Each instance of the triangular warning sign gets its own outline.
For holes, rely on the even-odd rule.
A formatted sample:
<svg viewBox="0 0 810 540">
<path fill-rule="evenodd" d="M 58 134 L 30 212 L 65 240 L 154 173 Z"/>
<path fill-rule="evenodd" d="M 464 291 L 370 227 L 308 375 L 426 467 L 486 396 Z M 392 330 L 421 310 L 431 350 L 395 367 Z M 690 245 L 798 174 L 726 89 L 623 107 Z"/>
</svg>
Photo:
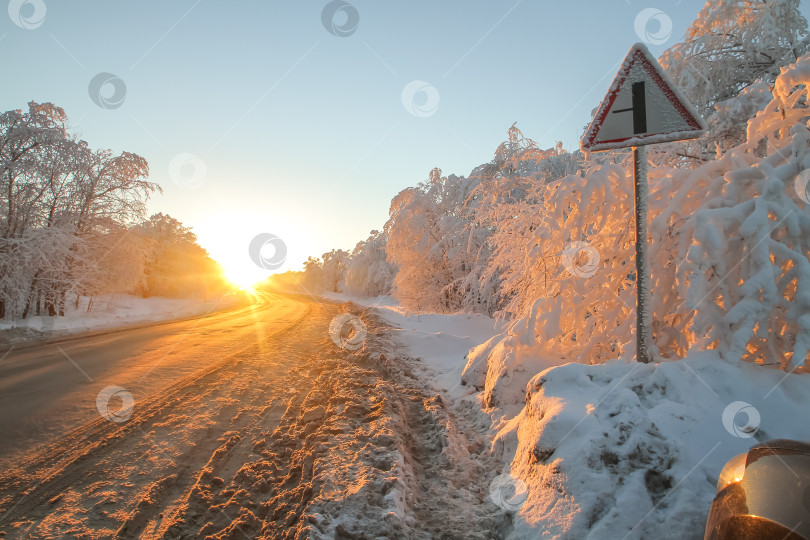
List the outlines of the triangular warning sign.
<svg viewBox="0 0 810 540">
<path fill-rule="evenodd" d="M 631 48 L 600 106 L 593 120 L 581 140 L 581 149 L 585 152 L 600 151 L 658 143 L 698 138 L 707 126 L 695 109 L 672 82 L 658 63 L 643 44 L 637 43 Z"/>
</svg>

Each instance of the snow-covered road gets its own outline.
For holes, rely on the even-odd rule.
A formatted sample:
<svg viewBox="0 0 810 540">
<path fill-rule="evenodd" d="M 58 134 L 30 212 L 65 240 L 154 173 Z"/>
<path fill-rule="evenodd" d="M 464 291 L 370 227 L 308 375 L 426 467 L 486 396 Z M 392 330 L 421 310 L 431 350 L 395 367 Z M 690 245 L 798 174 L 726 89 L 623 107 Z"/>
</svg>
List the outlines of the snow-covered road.
<svg viewBox="0 0 810 540">
<path fill-rule="evenodd" d="M 178 538 L 501 538 L 510 530 L 509 516 L 489 501 L 487 487 L 494 473 L 483 441 L 466 437 L 470 427 L 415 375 L 414 362 L 396 345 L 385 323 L 369 312 L 352 307 L 369 328 L 364 346 L 356 351 L 338 348 L 329 336 L 330 320 L 350 307 L 285 295 L 266 295 L 260 304 L 198 321 L 154 328 L 153 335 L 133 331 L 62 342 L 54 352 L 34 347 L 1 362 L 3 431 L 14 434 L 0 449 L 5 465 L 0 481 L 0 531 L 10 538 L 101 537 Z"/>
</svg>

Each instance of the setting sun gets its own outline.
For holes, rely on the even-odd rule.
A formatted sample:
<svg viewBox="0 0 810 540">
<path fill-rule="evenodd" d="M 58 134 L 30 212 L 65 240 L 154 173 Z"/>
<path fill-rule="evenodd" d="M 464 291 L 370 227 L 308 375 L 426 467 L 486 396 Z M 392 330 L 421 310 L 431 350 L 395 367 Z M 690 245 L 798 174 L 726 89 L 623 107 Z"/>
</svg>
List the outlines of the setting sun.
<svg viewBox="0 0 810 540">
<path fill-rule="evenodd" d="M 252 267 L 241 263 L 232 264 L 222 263 L 225 276 L 231 283 L 241 289 L 247 289 L 251 288 L 261 281 L 267 278 L 266 272 L 256 267 Z"/>
</svg>

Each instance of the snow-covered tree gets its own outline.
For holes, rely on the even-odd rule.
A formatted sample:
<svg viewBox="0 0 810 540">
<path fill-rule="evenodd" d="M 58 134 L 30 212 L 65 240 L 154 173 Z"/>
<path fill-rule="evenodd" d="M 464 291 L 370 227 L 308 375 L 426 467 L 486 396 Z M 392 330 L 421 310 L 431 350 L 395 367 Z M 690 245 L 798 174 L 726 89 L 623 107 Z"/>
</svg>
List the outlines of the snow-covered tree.
<svg viewBox="0 0 810 540">
<path fill-rule="evenodd" d="M 137 281 L 141 294 L 146 297 L 154 295 L 176 297 L 205 297 L 222 292 L 226 287 L 224 283 L 223 272 L 218 263 L 212 260 L 204 249 L 197 244 L 197 238 L 190 228 L 185 226 L 178 220 L 166 214 L 160 213 L 154 215 L 130 231 L 133 246 L 142 246 L 141 250 L 144 269 L 143 278 Z"/>
<path fill-rule="evenodd" d="M 283 280 L 284 285 L 299 283 L 307 292 L 316 293 L 324 290 L 323 277 L 323 264 L 320 259 L 310 256 L 304 264 L 303 275 L 300 279 L 295 279 L 291 276 L 284 276 L 290 279 Z M 274 283 L 279 282 L 281 279 L 273 279 Z"/>
<path fill-rule="evenodd" d="M 799 10 L 799 0 L 720 0 L 707 2 L 687 31 L 683 41 L 664 52 L 659 60 L 675 82 L 702 113 L 707 114 L 711 112 L 715 104 L 735 96 L 759 78 L 771 83 L 779 73 L 780 67 L 794 61 L 808 50 L 807 22 Z"/>
<path fill-rule="evenodd" d="M 389 294 L 392 286 L 394 274 L 394 267 L 387 261 L 386 250 L 386 236 L 379 231 L 372 231 L 367 240 L 358 243 L 350 255 L 346 265 L 343 288 L 344 292 L 355 295 L 372 297 Z"/>
<path fill-rule="evenodd" d="M 428 181 L 402 191 L 392 201 L 386 226 L 388 260 L 398 268 L 394 281 L 394 295 L 404 304 L 415 309 L 449 312 L 465 309 L 472 311 L 485 310 L 484 299 L 477 294 L 478 281 L 470 278 L 471 270 L 487 256 L 485 249 L 487 231 L 475 225 L 471 195 L 480 179 L 451 176 L 444 178 L 438 168 L 431 170 Z"/>
<path fill-rule="evenodd" d="M 149 166 L 142 157 L 126 152 L 116 155 L 108 150 L 92 150 L 87 143 L 71 135 L 66 129 L 67 119 L 63 110 L 53 105 L 30 102 L 26 112 L 16 109 L 0 115 L 0 209 L 0 317 L 25 317 L 33 313 L 64 314 L 67 294 L 92 294 L 129 288 L 137 279 L 142 264 L 136 244 L 123 242 L 127 231 L 143 217 L 146 198 L 159 187 L 146 180 Z"/>
<path fill-rule="evenodd" d="M 540 150 L 534 141 L 526 138 L 514 124 L 508 131 L 508 140 L 500 145 L 492 163 L 497 167 L 488 182 L 480 182 L 474 194 L 480 201 L 476 214 L 478 222 L 492 231 L 488 244 L 493 253 L 480 277 L 482 288 L 491 291 L 495 305 L 501 310 L 500 315 L 508 318 L 525 314 L 536 295 L 532 291 L 548 282 L 546 269 L 541 268 L 544 264 L 528 246 L 532 245 L 545 219 L 542 206 L 549 182 L 554 182 L 579 171 L 584 163 L 580 152 L 572 154 L 565 151 L 560 142 L 552 149 Z M 545 276 L 540 279 L 539 271 Z"/>
<path fill-rule="evenodd" d="M 337 249 L 323 254 L 322 259 L 322 290 L 329 292 L 343 292 L 343 286 L 349 254 L 345 250 Z"/>
</svg>

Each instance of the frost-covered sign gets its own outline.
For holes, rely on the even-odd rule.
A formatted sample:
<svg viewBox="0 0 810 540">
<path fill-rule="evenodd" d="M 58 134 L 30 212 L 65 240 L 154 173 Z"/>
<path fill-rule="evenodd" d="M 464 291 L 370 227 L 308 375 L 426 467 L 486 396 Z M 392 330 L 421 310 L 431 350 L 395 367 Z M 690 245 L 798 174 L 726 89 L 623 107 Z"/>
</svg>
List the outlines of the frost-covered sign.
<svg viewBox="0 0 810 540">
<path fill-rule="evenodd" d="M 637 315 L 636 337 L 637 341 L 636 359 L 646 364 L 652 360 L 652 320 L 650 308 L 650 284 L 647 260 L 647 205 L 648 195 L 646 145 L 698 138 L 707 126 L 690 102 L 681 94 L 643 44 L 637 43 L 630 49 L 588 129 L 581 140 L 581 148 L 584 153 L 632 147 L 633 155 L 635 206 Z"/>
<path fill-rule="evenodd" d="M 644 45 L 638 42 L 630 49 L 588 129 L 581 140 L 581 149 L 585 152 L 600 151 L 697 138 L 706 130 L 704 121 L 686 98 L 682 95 Z"/>
</svg>

